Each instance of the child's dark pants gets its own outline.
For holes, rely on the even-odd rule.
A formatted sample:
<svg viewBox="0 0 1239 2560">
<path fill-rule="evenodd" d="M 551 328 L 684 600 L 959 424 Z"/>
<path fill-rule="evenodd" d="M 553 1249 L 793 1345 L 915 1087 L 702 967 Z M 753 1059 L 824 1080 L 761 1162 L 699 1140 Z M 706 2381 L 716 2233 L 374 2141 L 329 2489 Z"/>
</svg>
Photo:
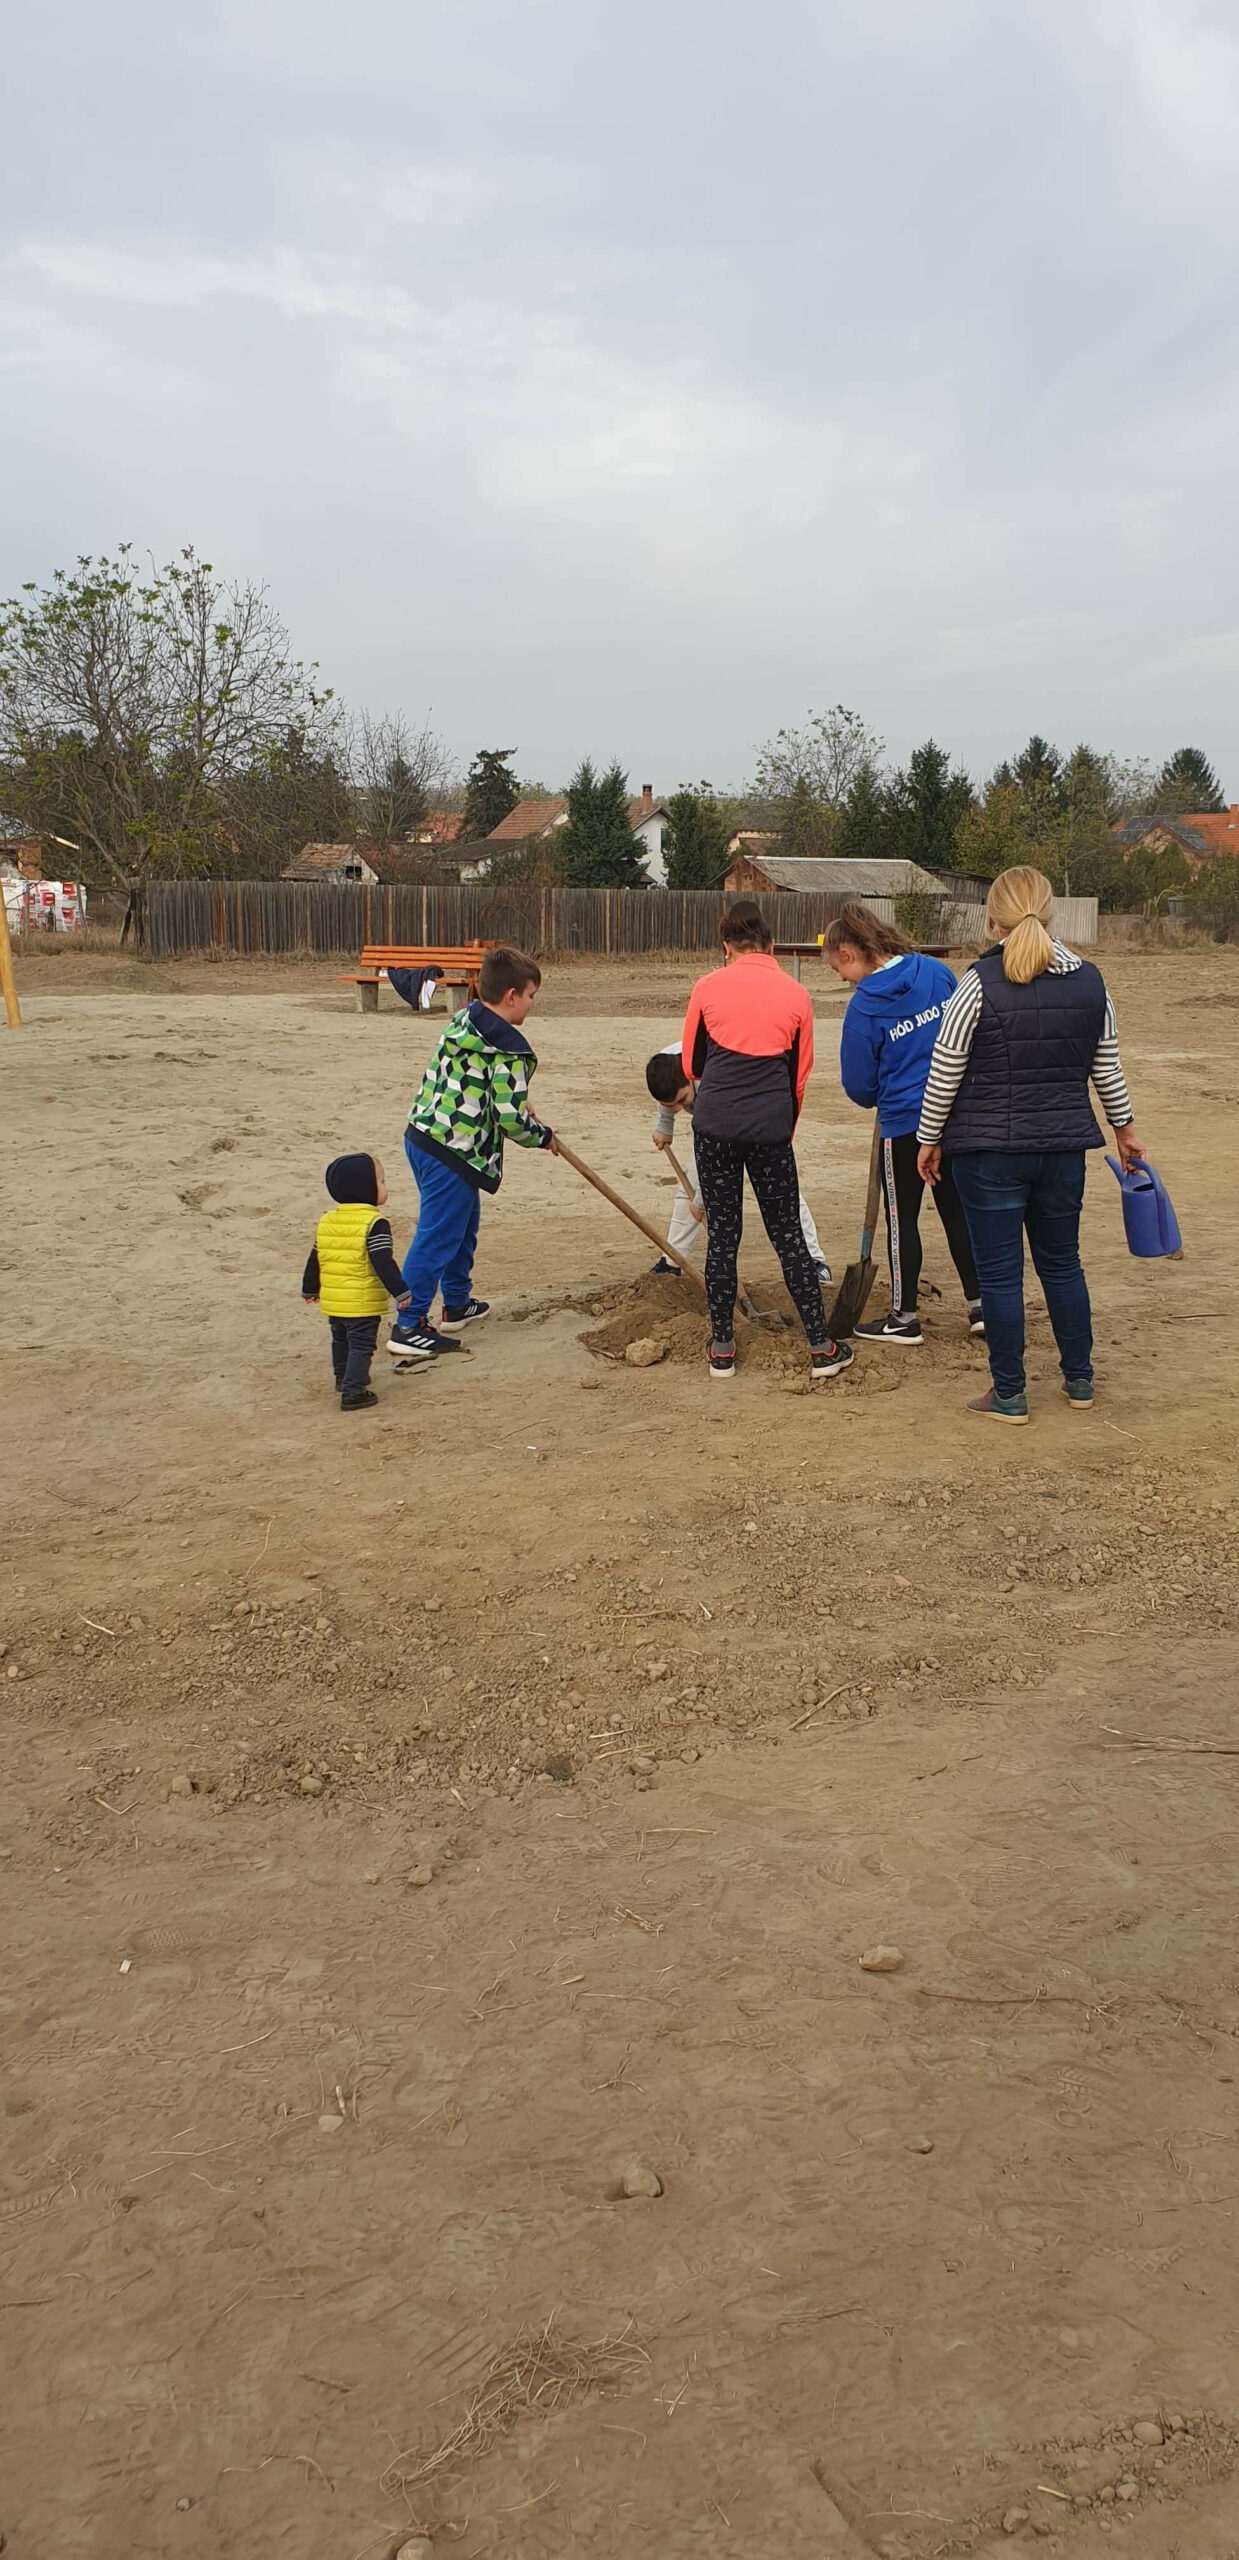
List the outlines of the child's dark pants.
<svg viewBox="0 0 1239 2560">
<path fill-rule="evenodd" d="M 376 1348 L 380 1320 L 378 1316 L 343 1317 L 333 1315 L 329 1318 L 333 1367 L 336 1386 L 346 1399 L 363 1393 L 369 1382 L 372 1359 Z"/>
</svg>

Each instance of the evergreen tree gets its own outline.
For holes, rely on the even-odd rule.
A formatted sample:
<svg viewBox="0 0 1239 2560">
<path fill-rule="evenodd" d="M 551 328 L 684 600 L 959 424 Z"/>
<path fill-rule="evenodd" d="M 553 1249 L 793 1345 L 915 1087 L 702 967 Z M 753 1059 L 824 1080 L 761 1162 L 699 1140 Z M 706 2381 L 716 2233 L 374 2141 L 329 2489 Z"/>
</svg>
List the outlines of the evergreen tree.
<svg viewBox="0 0 1239 2560">
<path fill-rule="evenodd" d="M 962 821 L 973 805 L 973 789 L 965 771 L 952 771 L 948 754 L 931 739 L 913 751 L 906 769 L 895 775 L 883 795 L 889 855 L 914 862 L 928 870 L 954 869 L 957 860 L 956 835 Z"/>
<path fill-rule="evenodd" d="M 834 848 L 836 818 L 834 810 L 816 800 L 807 781 L 802 777 L 795 782 L 782 810 L 779 831 L 781 853 L 792 858 L 829 858 Z"/>
<path fill-rule="evenodd" d="M 462 841 L 474 842 L 490 834 L 518 803 L 520 791 L 515 777 L 510 769 L 510 760 L 517 751 L 513 750 L 478 750 L 466 779 L 466 792 L 461 831 Z"/>
<path fill-rule="evenodd" d="M 1014 777 L 1026 792 L 1034 795 L 1041 790 L 1051 790 L 1057 785 L 1062 768 L 1062 760 L 1057 750 L 1037 733 L 1033 733 L 1024 749 L 1014 764 Z"/>
<path fill-rule="evenodd" d="M 568 822 L 559 834 L 557 850 L 565 881 L 576 886 L 627 887 L 648 886 L 648 881 L 628 817 L 627 777 L 615 761 L 600 777 L 586 757 L 568 787 Z"/>
<path fill-rule="evenodd" d="M 683 787 L 668 802 L 669 824 L 664 836 L 664 855 L 668 887 L 679 890 L 710 889 L 719 885 L 727 868 L 729 831 L 727 817 L 707 784 L 694 789 Z"/>
<path fill-rule="evenodd" d="M 1064 808 L 1102 810 L 1109 818 L 1114 787 L 1114 775 L 1111 760 L 1081 742 L 1074 749 L 1061 769 L 1056 788 L 1059 801 Z"/>
<path fill-rule="evenodd" d="M 1218 777 L 1201 749 L 1189 746 L 1178 749 L 1166 761 L 1157 777 L 1156 808 L 1162 814 L 1223 813 L 1227 805 Z"/>
<path fill-rule="evenodd" d="M 838 857 L 856 860 L 885 858 L 889 854 L 891 828 L 885 793 L 874 764 L 866 761 L 858 770 L 842 808 L 835 835 L 833 850 Z"/>
</svg>

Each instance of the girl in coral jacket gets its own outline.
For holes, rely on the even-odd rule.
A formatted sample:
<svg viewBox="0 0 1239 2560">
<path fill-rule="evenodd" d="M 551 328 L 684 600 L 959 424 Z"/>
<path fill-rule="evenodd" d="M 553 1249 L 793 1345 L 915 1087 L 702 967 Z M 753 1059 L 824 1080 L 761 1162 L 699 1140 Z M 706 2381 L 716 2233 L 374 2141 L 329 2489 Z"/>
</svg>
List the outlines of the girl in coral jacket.
<svg viewBox="0 0 1239 2560">
<path fill-rule="evenodd" d="M 735 1377 L 734 1312 L 746 1173 L 806 1334 L 813 1381 L 831 1378 L 851 1364 L 854 1354 L 827 1334 L 820 1281 L 801 1226 L 798 1171 L 792 1142 L 813 1060 L 813 1016 L 808 992 L 781 969 L 772 952 L 772 938 L 755 900 L 738 900 L 725 911 L 720 928 L 726 964 L 698 981 L 689 1000 L 681 1051 L 684 1078 L 696 1086 L 693 1127 L 697 1177 L 707 1225 L 705 1277 L 712 1331 L 708 1352 L 711 1377 L 726 1381 Z"/>
</svg>

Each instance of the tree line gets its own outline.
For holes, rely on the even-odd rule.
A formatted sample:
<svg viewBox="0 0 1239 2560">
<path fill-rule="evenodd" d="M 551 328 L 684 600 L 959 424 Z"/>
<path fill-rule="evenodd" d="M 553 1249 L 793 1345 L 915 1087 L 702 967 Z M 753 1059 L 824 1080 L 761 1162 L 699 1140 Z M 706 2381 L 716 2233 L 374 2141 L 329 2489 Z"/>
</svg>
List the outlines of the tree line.
<svg viewBox="0 0 1239 2560">
<path fill-rule="evenodd" d="M 306 842 L 341 842 L 380 853 L 383 878 L 444 878 L 451 856 L 417 838 L 433 806 L 457 813 L 461 842 L 476 843 L 544 786 L 517 776 L 514 748 L 480 749 L 463 780 L 429 723 L 350 712 L 296 654 L 264 587 L 225 580 L 190 548 L 160 568 L 122 545 L 114 556 L 88 557 L 0 606 L 0 824 L 72 853 L 75 874 L 131 890 L 154 876 L 276 876 Z M 883 741 L 853 712 L 839 704 L 764 742 L 743 792 L 682 784 L 669 799 L 664 855 L 670 887 L 717 887 L 736 833 L 753 829 L 787 855 L 901 859 L 986 880 L 1014 861 L 1034 861 L 1063 892 L 1097 895 L 1103 907 L 1155 908 L 1194 883 L 1181 848 L 1127 845 L 1114 830 L 1125 820 L 1224 809 L 1219 780 L 1200 748 L 1182 747 L 1156 767 L 1078 745 L 1065 755 L 1038 734 L 980 785 L 931 737 L 900 766 L 887 763 Z M 642 885 L 647 875 L 631 823 L 627 778 L 617 761 L 600 770 L 586 757 L 567 786 L 567 823 L 491 857 L 491 876 L 610 886 Z M 1216 863 L 1195 876 L 1198 895 L 1220 869 Z M 1222 861 L 1216 895 L 1239 873 Z"/>
<path fill-rule="evenodd" d="M 979 787 L 932 737 L 914 750 L 903 767 L 885 763 L 883 741 L 854 713 L 839 704 L 797 729 L 783 729 L 759 750 L 752 784 L 742 804 L 713 794 L 705 784 L 675 797 L 669 881 L 678 886 L 702 886 L 738 827 L 777 834 L 779 853 L 798 857 L 905 860 L 931 873 L 955 872 L 986 882 L 1015 862 L 1034 862 L 1063 894 L 1096 895 L 1103 908 L 1159 909 L 1170 895 L 1199 885 L 1207 864 L 1195 876 L 1180 846 L 1127 845 L 1115 831 L 1124 821 L 1220 812 L 1227 806 L 1217 775 L 1199 747 L 1180 747 L 1161 764 L 1123 760 L 1080 743 L 1066 755 L 1037 733 Z"/>
</svg>

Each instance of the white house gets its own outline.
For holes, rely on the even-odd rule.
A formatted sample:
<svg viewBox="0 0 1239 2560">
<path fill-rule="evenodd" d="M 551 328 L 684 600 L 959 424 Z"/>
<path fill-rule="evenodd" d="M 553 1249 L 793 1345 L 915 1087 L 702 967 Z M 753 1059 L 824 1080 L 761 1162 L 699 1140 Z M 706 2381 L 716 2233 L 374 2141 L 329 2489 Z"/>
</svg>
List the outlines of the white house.
<svg viewBox="0 0 1239 2560">
<path fill-rule="evenodd" d="M 666 864 L 664 852 L 664 839 L 669 823 L 669 813 L 662 799 L 655 799 L 650 784 L 644 784 L 639 801 L 630 802 L 628 810 L 630 826 L 640 847 L 651 884 L 657 886 L 666 886 Z"/>
<path fill-rule="evenodd" d="M 568 802 L 565 794 L 522 800 L 485 839 L 487 845 L 518 845 L 534 838 L 552 838 L 568 821 Z M 666 872 L 663 844 L 670 817 L 665 803 L 654 796 L 652 786 L 645 784 L 640 799 L 629 802 L 627 811 L 630 827 L 638 843 L 651 885 L 665 886 Z M 473 876 L 484 876 L 480 866 Z"/>
</svg>

